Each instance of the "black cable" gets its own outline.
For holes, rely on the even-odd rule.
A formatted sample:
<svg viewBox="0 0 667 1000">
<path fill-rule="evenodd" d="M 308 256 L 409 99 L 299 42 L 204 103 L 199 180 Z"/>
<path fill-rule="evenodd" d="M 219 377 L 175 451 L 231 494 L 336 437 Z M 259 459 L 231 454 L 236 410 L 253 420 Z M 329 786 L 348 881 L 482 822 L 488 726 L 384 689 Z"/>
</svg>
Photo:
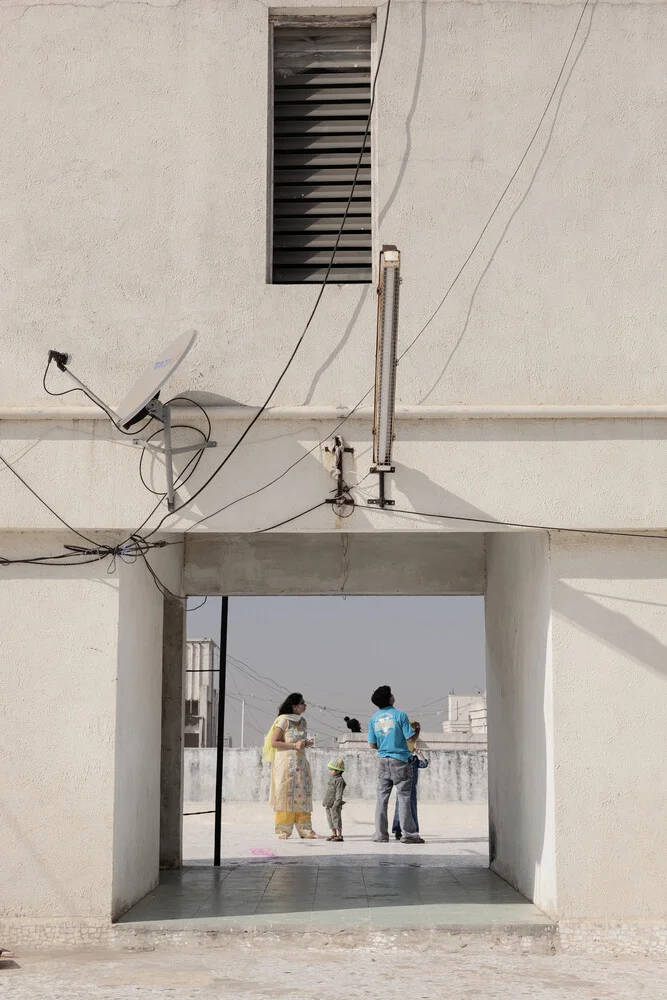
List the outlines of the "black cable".
<svg viewBox="0 0 667 1000">
<path fill-rule="evenodd" d="M 590 535 L 588 534 L 616 537 L 659 540 L 667 542 L 667 535 L 647 534 L 599 529 L 576 528 L 550 525 L 543 525 L 519 522 L 514 522 L 430 512 L 417 511 L 388 506 L 381 509 L 386 513 L 400 513 L 414 516 L 492 525 L 498 527 L 507 527 L 543 531 L 579 534 Z M 368 509 L 379 510 L 380 508 L 374 507 Z"/>
<path fill-rule="evenodd" d="M 326 501 L 320 501 L 307 509 L 281 521 L 264 528 L 256 529 L 255 533 L 262 533 L 270 531 L 290 523 L 304 516 L 317 509 L 326 505 Z"/>
<path fill-rule="evenodd" d="M 397 364 L 420 338 L 445 303 L 481 242 L 527 157 L 537 137 L 556 94 L 557 89 L 565 71 L 569 57 L 573 48 L 582 22 L 591 0 L 586 0 L 578 20 L 569 46 L 557 77 L 542 114 L 531 138 L 517 166 L 502 192 L 470 252 L 457 272 L 440 302 L 429 318 L 406 348 L 398 357 Z"/>
<path fill-rule="evenodd" d="M 197 401 L 188 396 L 178 395 L 169 399 L 165 405 L 170 405 L 178 400 L 183 400 L 198 408 L 205 417 L 207 424 L 206 432 L 191 424 L 180 424 L 172 425 L 172 430 L 179 429 L 187 429 L 192 430 L 202 435 L 205 445 L 210 441 L 212 430 L 212 424 L 207 410 Z M 179 488 L 186 484 L 195 472 L 203 456 L 205 449 L 203 445 L 200 450 L 193 455 L 175 481 L 174 488 Z M 139 472 L 142 483 L 147 490 L 155 495 L 160 496 L 160 504 L 167 494 L 152 489 L 145 480 L 143 474 L 143 460 L 146 450 L 146 445 L 156 436 L 165 430 L 162 426 L 145 440 L 140 457 Z M 190 470 L 187 476 L 185 474 Z"/>
<path fill-rule="evenodd" d="M 133 437 L 145 430 L 155 418 L 151 415 L 141 427 L 130 430 L 123 429 L 118 422 L 114 420 L 110 412 L 85 389 L 78 386 L 64 391 L 56 392 L 49 389 L 46 380 L 52 358 L 48 359 L 43 378 L 43 388 L 47 394 L 58 397 L 74 392 L 82 392 L 97 408 L 102 410 L 115 428 L 123 435 Z M 198 408 L 203 414 L 207 423 L 207 429 L 206 433 L 191 425 L 175 425 L 173 429 L 191 429 L 202 435 L 206 444 L 210 439 L 212 429 L 211 420 L 205 408 L 197 401 L 187 396 L 179 395 L 171 398 L 165 405 L 172 403 L 177 400 L 183 400 Z M 147 439 L 142 448 L 139 463 L 139 475 L 142 483 L 147 490 L 155 495 L 160 496 L 160 500 L 134 534 L 136 535 L 146 524 L 157 510 L 165 498 L 167 493 L 160 494 L 151 488 L 144 479 L 143 470 L 143 461 L 146 449 L 146 444 L 164 429 L 160 428 Z M 203 448 L 191 458 L 182 471 L 176 481 L 175 486 L 181 487 L 188 481 L 195 472 L 204 453 Z M 86 541 L 93 542 L 88 537 L 82 536 Z M 189 469 L 189 474 L 185 476 Z"/>
<path fill-rule="evenodd" d="M 193 456 L 184 468 L 178 479 L 178 485 L 181 486 L 193 475 L 203 455 L 205 449 L 203 448 Z M 202 405 L 195 400 L 187 396 L 181 395 L 170 398 L 165 405 L 168 405 L 178 399 L 184 400 L 199 408 L 205 416 L 207 423 L 207 431 L 204 436 L 206 444 L 210 439 L 212 428 L 211 421 L 207 411 Z M 144 520 L 134 532 L 132 536 L 127 536 L 126 540 L 134 536 L 139 536 L 139 534 L 162 504 L 167 495 L 165 492 L 160 497 L 157 504 L 153 507 Z M 189 468 L 192 463 L 195 463 L 188 477 L 181 481 L 180 478 Z M 166 543 L 164 544 L 182 544 L 182 540 Z M 200 429 L 192 427 L 201 433 Z M 141 474 L 141 459 L 140 461 L 140 476 Z M 184 425 L 189 427 L 192 425 Z M 150 534 L 154 534 L 153 530 Z"/>
<path fill-rule="evenodd" d="M 200 609 L 207 603 L 208 597 L 204 597 L 203 601 L 199 604 L 194 607 L 186 607 L 186 612 L 192 612 Z"/>
<path fill-rule="evenodd" d="M 77 392 L 82 392 L 97 408 L 102 410 L 107 416 L 115 428 L 122 434 L 126 436 L 132 436 L 145 430 L 154 419 L 152 415 L 148 417 L 147 421 L 139 428 L 134 428 L 131 430 L 124 430 L 113 418 L 107 409 L 84 388 L 79 386 L 64 391 L 56 392 L 49 389 L 46 384 L 46 379 L 52 359 L 49 357 L 43 377 L 43 387 L 46 393 L 55 397 L 63 396 L 70 393 Z"/>
<path fill-rule="evenodd" d="M 328 267 L 315 302 L 304 328 L 288 360 L 265 400 L 223 460 L 199 488 L 186 502 L 165 515 L 146 537 L 149 537 L 160 529 L 165 520 L 193 502 L 203 492 L 231 458 L 266 410 L 292 363 L 309 329 L 321 301 L 350 209 L 358 176 L 363 160 L 366 142 L 370 129 L 375 101 L 377 81 L 383 58 L 392 0 L 388 0 L 383 34 L 371 91 L 371 98 L 366 126 L 359 157 L 345 210 Z"/>
<path fill-rule="evenodd" d="M 410 351 L 434 319 L 455 287 L 481 242 L 527 157 L 537 137 L 555 96 L 559 84 L 563 76 L 580 27 L 591 0 L 586 0 L 583 7 L 566 54 L 546 105 L 532 136 L 516 168 L 511 176 L 468 255 L 451 282 L 439 304 L 426 322 L 398 358 L 397 363 Z M 252 497 L 273 485 L 322 445 L 322 440 L 294 462 L 281 474 L 261 487 L 231 502 L 192 524 L 185 530 L 188 531 L 210 518 L 236 504 Z M 372 386 L 343 419 L 335 427 L 326 438 L 333 437 L 343 425 L 359 408 L 373 390 Z"/>
<path fill-rule="evenodd" d="M 129 546 L 125 543 L 115 546 L 93 543 L 93 548 L 71 545 L 64 545 L 65 552 L 30 557 L 14 558 L 0 556 L 0 565 L 5 566 L 17 564 L 43 566 L 78 566 L 103 561 L 108 558 L 113 561 L 117 558 L 130 563 L 135 562 L 141 553 L 163 546 L 163 542 L 147 543 L 140 539 L 134 539 Z"/>
<path fill-rule="evenodd" d="M 0 453 L 0 460 L 4 465 L 22 484 L 55 518 L 71 532 L 90 544 L 94 545 L 98 544 L 94 540 L 76 529 L 71 525 L 52 508 L 26 481 Z"/>
<path fill-rule="evenodd" d="M 24 559 L 10 559 L 0 555 L 0 564 L 5 566 L 13 564 L 55 566 L 59 565 L 68 566 L 84 565 L 111 557 L 111 570 L 115 569 L 115 559 L 117 555 L 124 561 L 136 561 L 137 554 L 132 551 L 128 553 L 123 551 L 127 543 L 133 536 L 129 536 L 118 546 L 101 545 L 92 538 L 75 528 L 56 511 L 21 475 L 1 453 L 0 460 L 4 465 L 38 501 L 70 532 L 95 548 L 95 558 L 82 560 L 78 556 L 92 554 L 86 550 L 76 554 L 62 554 Z M 51 391 L 45 383 L 50 364 L 49 359 L 43 377 L 43 386 L 48 395 L 59 396 L 80 390 L 100 409 L 106 414 L 110 421 L 121 433 L 132 435 L 136 432 L 126 432 L 113 420 L 109 412 L 84 389 L 77 387 L 59 392 Z M 207 433 L 190 425 L 175 425 L 179 427 L 187 427 L 201 434 L 206 442 L 210 439 L 211 429 L 211 421 L 204 407 L 196 401 L 184 396 L 177 396 L 169 400 L 183 399 L 199 408 L 207 419 Z M 178 485 L 182 485 L 194 472 L 203 453 L 203 448 L 187 464 L 177 480 Z M 181 478 L 194 462 L 194 465 L 188 476 L 181 482 Z M 154 492 L 144 481 L 140 461 L 140 476 L 147 489 Z M 154 419 L 152 417 L 138 430 L 143 430 Z M 164 494 L 149 516 L 157 509 L 164 498 Z M 142 539 L 141 544 L 151 546 Z M 68 559 L 67 563 L 55 561 Z M 133 543 L 137 545 L 136 536 Z"/>
<path fill-rule="evenodd" d="M 202 518 L 194 522 L 185 529 L 184 534 L 218 514 L 223 512 L 238 503 L 255 496 L 272 486 L 285 476 L 293 469 L 323 445 L 324 441 L 319 441 L 316 445 L 299 457 L 281 473 L 269 482 L 258 488 L 226 504 Z M 325 440 L 333 438 L 339 429 L 360 407 L 374 388 L 370 388 L 361 398 L 343 419 L 333 429 Z"/>
<path fill-rule="evenodd" d="M 139 473 L 142 484 L 147 491 L 161 498 L 161 503 L 166 495 L 165 493 L 154 489 L 147 483 L 143 473 L 143 462 L 147 449 L 147 445 L 158 435 L 164 433 L 164 428 L 160 427 L 147 438 L 142 449 L 139 464 Z M 204 451 L 203 446 L 189 461 L 179 475 L 174 481 L 174 489 L 181 487 L 188 481 L 195 472 Z M 204 431 L 194 425 L 186 424 L 176 424 L 172 426 L 172 430 L 183 429 L 187 429 L 193 431 L 202 435 L 205 444 L 208 440 Z M 190 465 L 194 466 L 190 469 Z"/>
</svg>

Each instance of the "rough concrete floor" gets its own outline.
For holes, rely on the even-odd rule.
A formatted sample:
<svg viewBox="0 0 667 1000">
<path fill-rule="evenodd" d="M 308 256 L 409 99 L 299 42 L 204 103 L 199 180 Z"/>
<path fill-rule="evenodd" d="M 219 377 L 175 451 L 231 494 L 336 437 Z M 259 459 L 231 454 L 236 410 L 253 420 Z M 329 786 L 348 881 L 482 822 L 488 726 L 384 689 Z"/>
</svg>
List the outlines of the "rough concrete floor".
<svg viewBox="0 0 667 1000">
<path fill-rule="evenodd" d="M 144 1000 L 167 997 L 171 1000 L 272 1000 L 295 997 L 335 1000 L 348 997 L 358 1000 L 448 1000 L 604 1000 L 664 1000 L 667 964 L 664 960 L 573 956 L 520 956 L 494 953 L 465 955 L 381 949 L 349 952 L 270 943 L 271 942 L 227 942 L 221 947 L 135 953 L 100 953 L 22 956 L 19 964 L 0 966 L 0 995 L 6 1000 Z"/>
<path fill-rule="evenodd" d="M 659 959 L 561 955 L 550 956 L 495 952 L 446 951 L 430 940 L 410 950 L 380 941 L 350 952 L 336 946 L 308 946 L 298 939 L 276 943 L 268 936 L 251 939 L 229 939 L 214 945 L 196 945 L 146 952 L 22 953 L 17 963 L 0 963 L 0 997 L 4 1000 L 202 1000 L 272 1000 L 296 997 L 321 1000 L 467 1000 L 661 1000 L 667 996 L 667 961 Z M 424 804 L 421 824 L 431 852 L 439 851 L 468 865 L 486 864 L 485 805 L 431 806 Z M 222 853 L 228 857 L 250 857 L 253 849 L 270 849 L 285 860 L 326 855 L 335 845 L 273 841 L 270 813 L 266 805 L 226 805 Z M 185 843 L 188 862 L 208 863 L 212 853 L 212 818 L 204 816 L 185 818 Z M 372 829 L 372 803 L 354 804 L 347 812 L 347 828 L 354 838 L 347 851 L 373 853 L 379 849 L 366 841 Z M 405 848 L 391 843 L 382 849 L 399 853 Z M 207 806 L 189 804 L 185 811 L 196 811 Z M 316 809 L 315 821 L 323 831 L 322 818 Z"/>
<path fill-rule="evenodd" d="M 289 842 L 276 841 L 273 829 L 273 814 L 266 803 L 223 803 L 222 858 L 238 860 L 250 859 L 258 852 L 269 852 L 280 858 L 342 858 L 350 855 L 395 856 L 406 860 L 414 849 L 397 843 L 392 838 L 387 846 L 371 843 L 374 826 L 374 801 L 352 800 L 344 806 L 343 819 L 345 844 L 329 844 L 325 841 L 300 841 L 295 832 Z M 486 803 L 439 803 L 423 802 L 419 807 L 421 833 L 428 843 L 420 851 L 473 865 L 485 866 L 488 861 L 488 824 Z M 205 812 L 213 808 L 213 803 L 185 803 L 183 854 L 186 864 L 213 864 L 214 816 Z M 313 812 L 313 827 L 319 834 L 329 834 L 324 809 L 316 803 Z M 389 812 L 393 817 L 393 800 Z"/>
</svg>

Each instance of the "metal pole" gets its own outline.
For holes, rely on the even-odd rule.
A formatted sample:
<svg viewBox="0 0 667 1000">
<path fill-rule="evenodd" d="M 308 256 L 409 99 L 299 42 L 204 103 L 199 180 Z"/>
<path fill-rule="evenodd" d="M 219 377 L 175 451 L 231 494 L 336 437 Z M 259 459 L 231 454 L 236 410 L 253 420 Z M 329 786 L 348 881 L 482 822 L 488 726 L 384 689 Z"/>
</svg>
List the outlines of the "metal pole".
<svg viewBox="0 0 667 1000">
<path fill-rule="evenodd" d="M 217 742 L 216 765 L 215 802 L 214 851 L 214 866 L 220 866 L 221 841 L 222 801 L 224 738 L 226 680 L 227 639 L 228 625 L 228 596 L 222 596 L 221 604 L 220 643 L 219 647 L 220 665 Z"/>
<path fill-rule="evenodd" d="M 241 698 L 241 727 L 240 744 L 241 748 L 244 748 L 244 736 L 245 714 L 245 699 Z"/>
<path fill-rule="evenodd" d="M 167 404 L 162 407 L 162 412 L 164 440 L 165 465 L 167 488 L 167 505 L 169 511 L 173 511 L 175 506 L 174 489 L 173 466 L 170 407 Z"/>
</svg>

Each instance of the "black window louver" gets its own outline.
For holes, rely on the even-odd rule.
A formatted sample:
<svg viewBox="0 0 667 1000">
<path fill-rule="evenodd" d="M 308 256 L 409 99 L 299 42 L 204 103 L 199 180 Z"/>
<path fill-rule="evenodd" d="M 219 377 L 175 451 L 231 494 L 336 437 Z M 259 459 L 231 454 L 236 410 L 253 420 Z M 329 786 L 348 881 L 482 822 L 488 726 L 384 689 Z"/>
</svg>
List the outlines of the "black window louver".
<svg viewBox="0 0 667 1000">
<path fill-rule="evenodd" d="M 272 283 L 318 283 L 324 280 L 351 191 L 366 132 L 371 98 L 371 25 L 328 27 L 302 25 L 298 26 L 274 25 L 274 150 Z M 369 283 L 372 279 L 371 188 L 371 133 L 369 128 L 348 214 L 328 279 L 329 283 Z"/>
</svg>

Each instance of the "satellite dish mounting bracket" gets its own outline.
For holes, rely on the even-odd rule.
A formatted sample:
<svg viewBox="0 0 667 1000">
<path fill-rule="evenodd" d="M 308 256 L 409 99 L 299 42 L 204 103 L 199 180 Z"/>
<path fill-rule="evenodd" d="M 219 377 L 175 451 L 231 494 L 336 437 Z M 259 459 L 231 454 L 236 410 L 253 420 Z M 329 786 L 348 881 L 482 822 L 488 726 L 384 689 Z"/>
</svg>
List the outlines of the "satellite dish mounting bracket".
<svg viewBox="0 0 667 1000">
<path fill-rule="evenodd" d="M 131 389 L 127 396 L 114 410 L 103 401 L 70 370 L 69 365 L 71 358 L 68 353 L 50 349 L 48 356 L 48 366 L 54 361 L 59 370 L 67 374 L 83 392 L 108 415 L 117 429 L 127 431 L 138 421 L 149 415 L 162 422 L 164 429 L 164 445 L 159 445 L 139 439 L 134 439 L 134 444 L 140 445 L 153 453 L 164 455 L 167 484 L 167 502 L 170 513 L 175 509 L 175 492 L 173 468 L 173 455 L 198 452 L 217 446 L 215 441 L 204 441 L 197 444 L 173 448 L 172 443 L 171 404 L 160 402 L 158 397 L 161 388 L 192 347 L 198 334 L 194 330 L 183 334 L 167 346 Z"/>
<path fill-rule="evenodd" d="M 170 512 L 174 512 L 176 496 L 175 492 L 173 466 L 173 455 L 199 452 L 209 448 L 217 447 L 217 441 L 206 441 L 192 445 L 180 446 L 175 448 L 172 446 L 171 403 L 161 403 L 159 399 L 155 398 L 146 404 L 146 412 L 163 424 L 164 434 L 164 445 L 148 443 L 141 439 L 134 439 L 133 443 L 144 447 L 151 452 L 160 455 L 164 455 L 167 486 L 167 507 Z"/>
</svg>

